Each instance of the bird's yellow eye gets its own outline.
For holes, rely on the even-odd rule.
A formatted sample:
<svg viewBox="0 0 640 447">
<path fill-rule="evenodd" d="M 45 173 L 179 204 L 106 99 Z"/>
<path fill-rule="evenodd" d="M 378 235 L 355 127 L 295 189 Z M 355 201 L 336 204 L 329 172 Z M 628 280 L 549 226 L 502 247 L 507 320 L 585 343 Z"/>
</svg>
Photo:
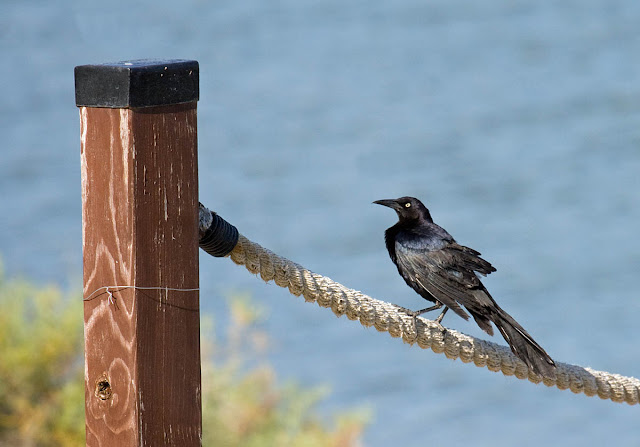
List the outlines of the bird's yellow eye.
<svg viewBox="0 0 640 447">
<path fill-rule="evenodd" d="M 405 208 L 407 208 L 411 207 L 411 203 L 409 202 L 408 202 L 404 204 Z"/>
</svg>

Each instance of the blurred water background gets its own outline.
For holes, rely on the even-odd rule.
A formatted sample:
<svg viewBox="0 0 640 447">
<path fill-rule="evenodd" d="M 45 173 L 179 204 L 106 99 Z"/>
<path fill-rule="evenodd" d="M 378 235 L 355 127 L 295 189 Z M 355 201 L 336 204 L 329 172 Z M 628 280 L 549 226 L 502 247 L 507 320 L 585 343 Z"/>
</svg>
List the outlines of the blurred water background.
<svg viewBox="0 0 640 447">
<path fill-rule="evenodd" d="M 377 199 L 413 195 L 424 200 L 435 219 L 460 242 L 481 251 L 499 270 L 484 282 L 498 302 L 523 324 L 555 359 L 632 376 L 640 376 L 638 276 L 640 269 L 640 3 L 632 0 L 516 1 L 387 0 L 173 1 L 4 1 L 0 3 L 0 44 L 3 57 L 0 132 L 4 144 L 0 154 L 0 250 L 7 272 L 81 288 L 81 216 L 78 113 L 74 103 L 73 66 L 138 58 L 189 58 L 200 62 L 199 147 L 201 201 L 237 226 L 242 233 L 278 253 L 371 296 L 418 309 L 425 304 L 402 281 L 385 252 L 382 231 L 396 221 L 392 211 L 370 204 Z M 264 326 L 271 338 L 270 359 L 281 376 L 307 385 L 326 384 L 333 391 L 320 410 L 324 412 L 361 405 L 372 409 L 373 418 L 364 440 L 367 446 L 408 445 L 640 445 L 638 409 L 505 377 L 407 345 L 296 298 L 273 284 L 265 285 L 231 261 L 201 257 L 201 307 L 223 328 L 228 292 L 249 292 L 265 312 Z M 444 324 L 472 335 L 486 337 L 472 324 L 448 314 Z"/>
</svg>

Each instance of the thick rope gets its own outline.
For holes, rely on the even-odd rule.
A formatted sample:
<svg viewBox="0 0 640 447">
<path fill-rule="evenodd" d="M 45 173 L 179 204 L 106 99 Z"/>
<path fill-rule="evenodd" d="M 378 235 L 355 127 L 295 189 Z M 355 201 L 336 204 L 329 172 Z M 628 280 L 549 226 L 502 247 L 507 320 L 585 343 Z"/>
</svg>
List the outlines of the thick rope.
<svg viewBox="0 0 640 447">
<path fill-rule="evenodd" d="M 296 296 L 303 295 L 307 302 L 317 302 L 319 306 L 331 309 L 338 316 L 346 315 L 350 320 L 359 320 L 364 327 L 374 326 L 378 331 L 385 331 L 395 338 L 401 337 L 404 342 L 411 344 L 417 343 L 423 349 L 429 348 L 437 353 L 444 353 L 450 360 L 459 358 L 465 363 L 473 363 L 477 366 L 536 383 L 543 382 L 547 387 L 555 386 L 562 390 L 569 389 L 574 392 L 634 405 L 640 402 L 640 380 L 569 364 L 557 362 L 556 378 L 544 378 L 528 370 L 526 364 L 516 357 L 507 347 L 472 337 L 444 327 L 433 321 L 417 317 L 417 323 L 398 306 L 375 299 L 335 282 L 328 278 L 314 273 L 287 259 L 279 256 L 239 234 L 235 228 L 219 216 L 200 203 L 199 216 L 200 247 L 212 255 L 219 257 L 230 256 L 233 262 L 246 267 L 251 273 L 259 274 L 265 282 L 274 280 L 277 285 L 286 288 Z"/>
<path fill-rule="evenodd" d="M 405 343 L 416 344 L 424 349 L 429 348 L 437 353 L 444 353 L 450 360 L 459 358 L 465 363 L 473 363 L 479 367 L 486 367 L 490 370 L 536 383 L 543 382 L 547 387 L 555 386 L 562 390 L 569 389 L 574 392 L 634 405 L 640 402 L 640 379 L 557 362 L 557 379 L 543 378 L 528 370 L 526 364 L 519 359 L 505 346 L 472 337 L 441 326 L 433 321 L 422 318 L 417 318 L 417 334 L 412 318 L 400 310 L 398 306 L 372 298 L 358 291 L 346 287 L 328 278 L 312 272 L 299 265 L 268 250 L 239 234 L 238 243 L 229 255 L 234 263 L 245 266 L 251 273 L 258 274 L 266 282 L 273 280 L 278 286 L 286 288 L 294 295 L 304 297 L 305 301 L 316 302 L 320 307 L 329 308 L 338 316 L 346 315 L 350 320 L 359 320 L 364 327 L 374 326 L 378 331 L 388 332 L 394 338 L 401 337 Z"/>
</svg>

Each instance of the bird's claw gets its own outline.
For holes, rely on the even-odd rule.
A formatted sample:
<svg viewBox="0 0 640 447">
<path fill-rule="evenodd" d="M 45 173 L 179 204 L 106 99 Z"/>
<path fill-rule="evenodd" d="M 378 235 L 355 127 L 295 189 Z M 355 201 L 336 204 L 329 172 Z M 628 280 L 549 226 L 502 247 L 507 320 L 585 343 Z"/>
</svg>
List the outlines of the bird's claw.
<svg viewBox="0 0 640 447">
<path fill-rule="evenodd" d="M 413 311 L 409 309 L 398 305 L 395 305 L 393 306 L 397 307 L 399 311 L 406 314 L 407 315 L 415 318 L 416 317 L 420 314 L 418 311 Z"/>
<path fill-rule="evenodd" d="M 421 314 L 420 311 L 413 311 L 411 310 L 398 305 L 393 305 L 397 307 L 399 311 L 407 315 L 412 318 L 413 322 L 414 329 L 417 334 L 417 317 Z"/>
</svg>

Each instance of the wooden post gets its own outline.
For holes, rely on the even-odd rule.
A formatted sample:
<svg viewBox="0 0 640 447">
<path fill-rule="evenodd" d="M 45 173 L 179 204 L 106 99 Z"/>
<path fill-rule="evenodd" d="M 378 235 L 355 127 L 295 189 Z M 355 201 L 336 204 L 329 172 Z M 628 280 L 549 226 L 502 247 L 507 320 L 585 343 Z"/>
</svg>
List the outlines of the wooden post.
<svg viewBox="0 0 640 447">
<path fill-rule="evenodd" d="M 111 64 L 78 66 L 75 70 L 77 104 L 80 108 L 83 222 L 86 441 L 88 446 L 201 446 L 201 432 L 199 305 L 197 136 L 198 63 L 194 61 L 151 61 L 143 60 Z"/>
</svg>

